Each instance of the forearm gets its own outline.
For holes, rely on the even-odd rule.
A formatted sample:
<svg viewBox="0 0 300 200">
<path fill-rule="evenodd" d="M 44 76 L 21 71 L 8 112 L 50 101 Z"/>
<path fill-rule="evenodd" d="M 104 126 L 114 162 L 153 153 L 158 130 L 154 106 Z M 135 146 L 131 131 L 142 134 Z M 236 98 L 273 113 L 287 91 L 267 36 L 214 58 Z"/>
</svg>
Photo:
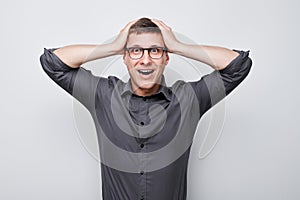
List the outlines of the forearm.
<svg viewBox="0 0 300 200">
<path fill-rule="evenodd" d="M 196 45 L 178 43 L 176 49 L 173 53 L 186 57 L 202 62 L 210 66 L 216 70 L 220 70 L 224 69 L 227 65 L 239 55 L 238 53 L 232 50 L 226 48 L 214 46 Z"/>
<path fill-rule="evenodd" d="M 102 44 L 100 45 L 71 45 L 63 47 L 56 49 L 53 53 L 59 57 L 65 64 L 73 68 L 77 68 L 81 66 L 83 64 L 87 62 L 115 55 L 120 54 L 119 50 L 115 49 L 113 44 Z"/>
<path fill-rule="evenodd" d="M 153 19 L 152 21 L 157 24 L 161 31 L 165 44 L 171 53 L 173 53 L 181 55 L 207 64 L 213 68 L 217 70 L 221 70 L 225 68 L 232 60 L 238 56 L 238 53 L 234 51 L 221 47 L 210 46 L 200 45 L 186 44 L 179 41 L 177 39 L 171 28 L 159 20 Z"/>
<path fill-rule="evenodd" d="M 124 48 L 127 40 L 128 35 L 128 31 L 132 24 L 134 24 L 136 20 L 133 21 L 128 23 L 120 32 L 117 37 L 113 42 L 108 44 L 92 45 L 72 45 L 63 47 L 58 49 L 54 51 L 54 54 L 59 57 L 62 61 L 70 67 L 75 68 L 77 68 L 84 63 L 98 59 L 104 58 L 109 56 L 118 55 L 122 54 L 124 52 Z"/>
</svg>

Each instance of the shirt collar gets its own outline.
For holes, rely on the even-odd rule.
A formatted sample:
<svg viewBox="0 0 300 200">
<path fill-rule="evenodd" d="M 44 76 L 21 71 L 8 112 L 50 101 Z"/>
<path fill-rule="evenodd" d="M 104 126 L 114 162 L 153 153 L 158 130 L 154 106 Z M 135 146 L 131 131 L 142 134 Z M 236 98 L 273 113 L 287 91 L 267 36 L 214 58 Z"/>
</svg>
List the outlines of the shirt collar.
<svg viewBox="0 0 300 200">
<path fill-rule="evenodd" d="M 169 89 L 166 85 L 165 79 L 163 75 L 162 77 L 161 84 L 159 89 L 155 94 L 151 95 L 151 96 L 159 94 L 163 94 L 165 98 L 169 101 L 171 101 L 172 97 L 172 93 L 171 89 Z M 128 94 L 133 94 L 133 91 L 131 85 L 131 81 L 129 78 L 129 80 L 124 86 L 122 91 L 121 89 L 121 96 Z"/>
</svg>

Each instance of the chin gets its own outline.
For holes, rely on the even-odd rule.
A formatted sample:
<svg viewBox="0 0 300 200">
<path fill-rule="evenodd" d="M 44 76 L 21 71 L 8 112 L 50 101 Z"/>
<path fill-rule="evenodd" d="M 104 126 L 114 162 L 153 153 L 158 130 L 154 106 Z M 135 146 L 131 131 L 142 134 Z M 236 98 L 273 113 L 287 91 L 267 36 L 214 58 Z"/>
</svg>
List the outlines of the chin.
<svg viewBox="0 0 300 200">
<path fill-rule="evenodd" d="M 141 89 L 143 89 L 148 90 L 154 88 L 157 84 L 153 82 L 149 82 L 147 83 L 146 81 L 145 83 L 141 83 L 137 86 Z"/>
</svg>

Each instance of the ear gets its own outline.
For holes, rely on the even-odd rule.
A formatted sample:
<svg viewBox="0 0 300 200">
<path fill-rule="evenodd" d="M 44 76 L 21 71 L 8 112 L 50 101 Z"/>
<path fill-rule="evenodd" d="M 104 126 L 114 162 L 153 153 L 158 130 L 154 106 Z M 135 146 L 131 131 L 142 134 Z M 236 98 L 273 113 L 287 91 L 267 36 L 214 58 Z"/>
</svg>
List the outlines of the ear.
<svg viewBox="0 0 300 200">
<path fill-rule="evenodd" d="M 124 52 L 123 57 L 123 63 L 126 64 L 126 52 Z"/>
<path fill-rule="evenodd" d="M 166 53 L 166 60 L 165 65 L 167 65 L 169 61 L 170 58 L 168 52 L 164 52 Z"/>
</svg>

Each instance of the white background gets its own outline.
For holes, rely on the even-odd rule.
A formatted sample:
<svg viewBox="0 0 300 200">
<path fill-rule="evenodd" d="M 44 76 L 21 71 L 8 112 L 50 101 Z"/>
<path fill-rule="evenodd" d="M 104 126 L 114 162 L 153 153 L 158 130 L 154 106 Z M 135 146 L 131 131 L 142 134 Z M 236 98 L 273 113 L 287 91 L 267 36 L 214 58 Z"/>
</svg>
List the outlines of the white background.
<svg viewBox="0 0 300 200">
<path fill-rule="evenodd" d="M 194 0 L 176 1 L 172 0 L 132 1 L 64 1 L 56 0 L 48 1 L 28 0 L 26 1 L 6 1 L 0 5 L 1 33 L 0 31 L 1 59 L 0 88 L 1 92 L 0 117 L 0 199 L 7 200 L 54 200 L 101 200 L 101 186 L 98 163 L 89 155 L 82 145 L 76 132 L 71 97 L 48 78 L 40 66 L 39 59 L 44 47 L 49 48 L 78 43 L 100 43 L 116 35 L 127 22 L 144 16 L 161 19 L 176 31 L 185 35 L 200 44 L 218 45 L 236 49 L 251 50 L 253 65 L 250 75 L 226 100 L 226 118 L 221 138 L 211 154 L 202 160 L 197 159 L 198 146 L 193 147 L 190 162 L 188 200 L 296 200 L 300 198 L 300 139 L 299 116 L 300 96 L 297 79 L 299 72 L 299 3 L 295 0 L 277 1 L 265 0 L 240 1 Z"/>
</svg>

